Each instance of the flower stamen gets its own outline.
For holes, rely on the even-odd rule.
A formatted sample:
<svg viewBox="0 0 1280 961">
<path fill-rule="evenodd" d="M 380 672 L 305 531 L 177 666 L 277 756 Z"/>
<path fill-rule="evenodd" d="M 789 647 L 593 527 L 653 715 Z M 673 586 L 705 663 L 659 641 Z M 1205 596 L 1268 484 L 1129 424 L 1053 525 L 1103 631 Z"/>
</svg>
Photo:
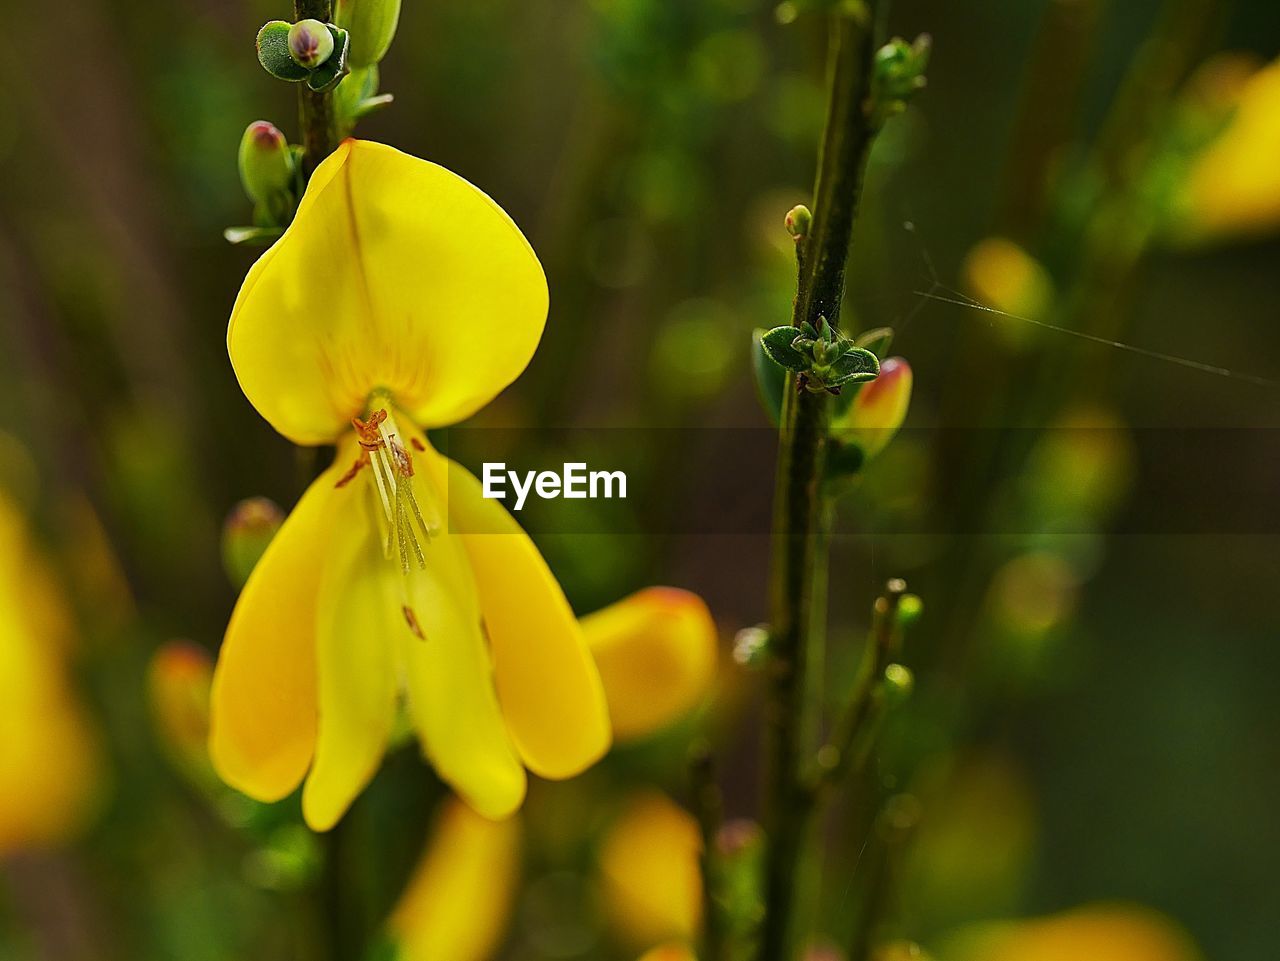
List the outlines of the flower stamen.
<svg viewBox="0 0 1280 961">
<path fill-rule="evenodd" d="M 410 480 L 415 474 L 412 455 L 401 441 L 397 426 L 387 407 L 371 410 L 366 421 L 356 416 L 352 421 L 362 452 L 361 457 L 339 484 L 347 483 L 366 462 L 371 466 L 382 512 L 379 523 L 384 556 L 390 559 L 398 552 L 402 572 L 407 575 L 412 571 L 415 562 L 419 570 L 427 569 L 423 541 L 430 542 L 434 536 L 434 528 L 425 521 Z M 412 445 L 421 451 L 426 449 L 416 438 L 411 438 Z"/>
</svg>

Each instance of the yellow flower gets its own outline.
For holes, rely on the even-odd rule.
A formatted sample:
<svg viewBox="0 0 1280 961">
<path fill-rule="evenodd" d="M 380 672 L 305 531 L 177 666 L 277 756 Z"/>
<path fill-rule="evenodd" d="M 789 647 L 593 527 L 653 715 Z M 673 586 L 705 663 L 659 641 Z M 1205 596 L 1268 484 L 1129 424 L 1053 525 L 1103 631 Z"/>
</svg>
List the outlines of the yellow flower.
<svg viewBox="0 0 1280 961">
<path fill-rule="evenodd" d="M 600 865 L 607 908 L 619 932 L 636 946 L 652 945 L 670 939 L 689 940 L 695 936 L 701 921 L 701 874 L 699 864 L 701 841 L 698 825 L 693 817 L 661 793 L 650 791 L 635 795 L 607 832 L 600 853 Z"/>
<path fill-rule="evenodd" d="M 962 267 L 962 275 L 969 292 L 985 305 L 1016 316 L 1037 319 L 1043 316 L 1051 305 L 1054 293 L 1052 280 L 1045 268 L 1023 248 L 1007 238 L 994 236 L 982 240 L 969 251 Z"/>
<path fill-rule="evenodd" d="M 642 737 L 659 730 L 690 711 L 706 694 L 715 675 L 717 630 L 705 602 L 696 594 L 673 587 L 649 587 L 581 619 L 589 649 L 600 671 L 615 737 L 620 741 Z"/>
<path fill-rule="evenodd" d="M 460 803 L 450 801 L 441 811 L 425 852 L 392 915 L 388 927 L 398 961 L 486 961 L 500 942 L 507 925 L 518 876 L 521 832 L 518 818 L 496 823 L 482 818 Z"/>
<path fill-rule="evenodd" d="M 691 949 L 686 944 L 676 942 L 661 945 L 646 952 L 638 961 L 697 961 L 696 957 Z"/>
<path fill-rule="evenodd" d="M 510 815 L 524 799 L 526 768 L 549 779 L 573 776 L 604 754 L 611 736 L 599 677 L 565 597 L 537 550 L 497 501 L 484 500 L 477 479 L 429 447 L 423 429 L 455 423 L 477 411 L 520 375 L 541 336 L 547 308 L 546 280 L 530 246 L 506 214 L 479 190 L 442 168 L 377 144 L 348 140 L 315 170 L 290 229 L 251 269 L 234 306 L 227 337 L 230 357 L 244 394 L 278 431 L 298 444 L 337 444 L 337 460 L 307 490 L 258 563 L 232 615 L 214 676 L 210 745 L 214 765 L 225 781 L 261 801 L 284 798 L 305 778 L 303 814 L 314 830 L 331 828 L 377 769 L 402 694 L 425 754 L 437 770 L 478 813 L 495 819 Z"/>
<path fill-rule="evenodd" d="M 32 544 L 24 519 L 7 497 L 0 493 L 0 856 L 19 849 L 55 844 L 70 837 L 90 815 L 102 779 L 99 749 L 73 692 L 66 666 L 73 630 L 64 599 L 44 561 Z"/>
<path fill-rule="evenodd" d="M 1167 918 L 1152 910 L 1134 905 L 1102 905 L 1086 906 L 1049 917 L 1024 921 L 982 924 L 963 931 L 945 957 L 959 961 L 1149 961 L 1200 961 L 1201 955 L 1186 934 Z"/>
<path fill-rule="evenodd" d="M 1256 71 L 1246 81 L 1230 81 L 1237 98 L 1232 118 L 1218 138 L 1201 154 L 1189 171 L 1181 203 L 1187 222 L 1185 231 L 1197 239 L 1237 234 L 1259 234 L 1280 226 L 1280 171 L 1273 160 L 1280 151 L 1280 59 Z"/>
</svg>

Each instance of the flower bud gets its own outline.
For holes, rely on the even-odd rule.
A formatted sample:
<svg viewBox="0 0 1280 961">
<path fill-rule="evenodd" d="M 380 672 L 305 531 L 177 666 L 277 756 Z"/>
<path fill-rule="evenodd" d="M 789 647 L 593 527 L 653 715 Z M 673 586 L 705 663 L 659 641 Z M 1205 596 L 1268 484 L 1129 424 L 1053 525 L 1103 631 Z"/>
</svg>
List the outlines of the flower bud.
<svg viewBox="0 0 1280 961">
<path fill-rule="evenodd" d="M 839 440 L 845 443 L 854 443 L 861 447 L 867 458 L 873 457 L 887 445 L 904 421 L 909 407 L 913 380 L 912 371 L 907 361 L 900 357 L 893 357 L 883 361 L 878 378 L 862 386 L 845 415 L 833 427 L 833 431 Z"/>
<path fill-rule="evenodd" d="M 808 234 L 812 224 L 812 215 L 809 209 L 804 205 L 796 205 L 785 215 L 784 222 L 788 233 L 797 240 L 804 238 Z"/>
<path fill-rule="evenodd" d="M 316 19 L 304 19 L 292 25 L 288 34 L 289 54 L 298 65 L 310 70 L 318 67 L 326 62 L 334 51 L 334 39 L 328 28 Z"/>
<path fill-rule="evenodd" d="M 210 694 L 213 666 L 209 653 L 197 645 L 186 641 L 171 641 L 161 646 L 152 656 L 147 673 L 147 692 L 152 721 L 160 741 L 175 764 L 188 773 L 202 775 L 209 771 L 207 744 L 209 733 Z"/>
<path fill-rule="evenodd" d="M 256 204 L 271 205 L 277 197 L 291 189 L 295 174 L 292 155 L 285 137 L 277 127 L 267 121 L 256 121 L 246 128 L 239 149 L 238 159 L 241 182 L 248 197 Z"/>
<path fill-rule="evenodd" d="M 237 586 L 243 585 L 282 523 L 284 516 L 279 507 L 268 498 L 256 497 L 241 501 L 230 512 L 224 526 L 222 543 L 224 566 L 232 582 Z"/>
<path fill-rule="evenodd" d="M 402 0 L 337 0 L 334 23 L 350 32 L 351 37 L 348 59 L 353 68 L 367 67 L 378 63 L 385 55 L 396 33 Z"/>
</svg>

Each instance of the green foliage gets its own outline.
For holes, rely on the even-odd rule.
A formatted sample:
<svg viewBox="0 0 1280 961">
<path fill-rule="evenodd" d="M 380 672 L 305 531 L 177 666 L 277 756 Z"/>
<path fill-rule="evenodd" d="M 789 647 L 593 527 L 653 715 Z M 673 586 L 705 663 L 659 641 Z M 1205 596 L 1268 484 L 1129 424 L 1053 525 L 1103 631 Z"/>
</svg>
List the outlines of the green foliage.
<svg viewBox="0 0 1280 961">
<path fill-rule="evenodd" d="M 333 88 L 349 70 L 347 62 L 351 40 L 347 31 L 332 24 L 323 25 L 332 43 L 332 50 L 327 56 L 317 57 L 314 67 L 310 68 L 298 62 L 291 45 L 291 36 L 297 26 L 283 21 L 270 21 L 262 27 L 257 37 L 257 49 L 259 62 L 267 72 L 276 78 L 290 82 L 306 82 L 310 89 L 320 92 Z"/>
<path fill-rule="evenodd" d="M 838 394 L 845 385 L 874 380 L 879 372 L 879 361 L 876 355 L 833 328 L 823 317 L 817 329 L 807 321 L 798 328 L 786 324 L 768 331 L 759 338 L 764 351 L 775 364 L 802 376 L 802 385 L 809 390 Z"/>
</svg>

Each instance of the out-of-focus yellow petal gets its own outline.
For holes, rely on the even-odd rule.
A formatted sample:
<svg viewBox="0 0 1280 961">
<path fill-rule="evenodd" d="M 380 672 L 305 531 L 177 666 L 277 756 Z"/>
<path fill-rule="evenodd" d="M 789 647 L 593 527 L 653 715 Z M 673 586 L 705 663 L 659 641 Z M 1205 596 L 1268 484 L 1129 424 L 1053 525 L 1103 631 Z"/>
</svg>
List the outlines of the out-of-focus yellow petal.
<svg viewBox="0 0 1280 961">
<path fill-rule="evenodd" d="M 994 236 L 982 240 L 970 250 L 961 269 L 964 282 L 968 291 L 985 305 L 1017 316 L 1038 319 L 1046 313 L 1053 300 L 1054 285 L 1046 269 L 1022 247 L 1005 237 Z M 1001 329 L 1017 331 L 1016 325 L 1003 325 Z"/>
<path fill-rule="evenodd" d="M 29 538 L 24 520 L 9 499 L 0 493 L 0 855 L 21 849 L 51 845 L 67 839 L 86 822 L 101 787 L 102 769 L 98 747 L 71 688 L 64 660 L 71 644 L 71 622 L 60 590 Z"/>
<path fill-rule="evenodd" d="M 390 936 L 396 944 L 398 961 L 487 961 L 499 943 L 508 920 L 519 869 L 520 828 L 518 819 L 496 822 L 482 818 L 459 802 L 449 801 L 441 811 L 424 854 L 389 921 Z"/>
<path fill-rule="evenodd" d="M 700 832 L 695 819 L 657 791 L 635 796 L 609 830 L 599 854 L 607 908 L 619 931 L 635 945 L 649 945 L 671 939 L 688 940 L 696 934 L 701 918 Z"/>
<path fill-rule="evenodd" d="M 305 493 L 255 567 L 236 604 L 217 660 L 211 696 L 210 755 L 216 770 L 226 783 L 261 801 L 276 801 L 290 793 L 302 780 L 312 759 L 316 736 L 316 669 L 317 605 L 321 576 L 333 529 L 341 520 L 334 486 L 340 462 L 335 462 Z"/>
<path fill-rule="evenodd" d="M 955 939 L 954 947 L 945 955 L 965 961 L 1128 961 L 1200 961 L 1201 955 L 1189 937 L 1171 920 L 1155 911 L 1135 905 L 1102 904 L 1086 906 L 1042 919 L 977 925 L 963 930 Z"/>
<path fill-rule="evenodd" d="M 638 961 L 698 961 L 692 950 L 685 944 L 676 942 L 657 946 L 646 952 Z"/>
<path fill-rule="evenodd" d="M 405 666 L 411 712 L 425 752 L 439 774 L 479 813 L 490 818 L 505 818 L 515 811 L 523 799 L 527 780 L 500 711 L 489 650 L 482 631 L 480 605 L 467 553 L 459 537 L 443 530 L 425 546 L 426 571 L 414 571 L 408 580 L 408 600 L 423 636 L 416 636 L 406 619 L 397 626 L 398 647 Z M 419 504 L 440 503 L 441 495 L 426 472 L 420 470 L 413 481 Z"/>
<path fill-rule="evenodd" d="M 480 190 L 443 168 L 379 144 L 348 139 L 315 170 L 289 230 L 251 267 L 233 309 L 227 337 L 231 359 L 245 395 L 278 431 L 301 445 L 331 442 L 363 408 L 374 388 L 390 390 L 399 407 L 425 428 L 462 421 L 493 398 L 522 372 L 541 337 L 548 301 L 545 278 L 534 252 L 510 218 Z"/>
<path fill-rule="evenodd" d="M 401 572 L 383 558 L 378 540 L 370 526 L 351 518 L 335 527 L 321 578 L 317 617 L 316 653 L 318 708 L 315 756 L 303 793 L 301 809 L 310 828 L 322 832 L 333 826 L 376 772 L 395 718 L 398 676 L 392 653 L 396 632 L 404 627 L 397 614 L 395 590 Z M 340 465 L 355 456 L 354 443 L 337 457 Z"/>
<path fill-rule="evenodd" d="M 715 675 L 717 630 L 707 606 L 695 593 L 668 587 L 655 587 L 640 591 L 581 620 L 587 644 L 600 672 L 615 738 L 622 740 L 643 737 L 683 716 L 704 697 Z"/>
<path fill-rule="evenodd" d="M 475 578 L 491 650 L 499 700 L 510 734 L 528 769 L 543 777 L 557 779 L 575 776 L 602 756 L 610 744 L 608 713 L 599 674 L 564 594 L 535 546 L 499 501 L 482 499 L 480 482 L 461 466 L 429 451 L 429 462 L 439 488 L 447 490 L 450 525 L 464 543 Z"/>
<path fill-rule="evenodd" d="M 1280 153 L 1280 59 L 1259 70 L 1240 86 L 1239 97 L 1233 117 L 1221 136 L 1208 147 L 1191 169 L 1182 203 L 1189 223 L 1188 229 L 1200 235 L 1251 234 L 1274 229 L 1280 225 L 1280 171 L 1274 159 Z"/>
</svg>

